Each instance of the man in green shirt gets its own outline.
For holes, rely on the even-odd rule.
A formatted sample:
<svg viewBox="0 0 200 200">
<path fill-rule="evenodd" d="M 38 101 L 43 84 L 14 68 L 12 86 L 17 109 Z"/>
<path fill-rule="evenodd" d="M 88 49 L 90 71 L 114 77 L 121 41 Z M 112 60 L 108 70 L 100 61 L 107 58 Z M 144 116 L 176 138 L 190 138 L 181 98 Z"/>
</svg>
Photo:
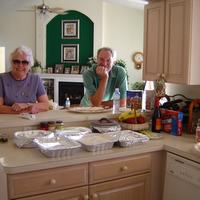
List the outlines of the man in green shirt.
<svg viewBox="0 0 200 200">
<path fill-rule="evenodd" d="M 84 87 L 86 88 L 85 94 L 81 101 L 81 105 L 84 106 L 107 106 L 112 107 L 113 103 L 113 101 L 112 101 L 115 88 L 119 88 L 120 94 L 120 106 L 122 107 L 126 106 L 126 92 L 128 88 L 127 87 L 127 77 L 125 69 L 123 67 L 115 65 L 115 57 L 114 52 L 111 48 L 105 47 L 103 47 L 97 51 L 97 64 L 94 65 L 83 74 Z"/>
</svg>

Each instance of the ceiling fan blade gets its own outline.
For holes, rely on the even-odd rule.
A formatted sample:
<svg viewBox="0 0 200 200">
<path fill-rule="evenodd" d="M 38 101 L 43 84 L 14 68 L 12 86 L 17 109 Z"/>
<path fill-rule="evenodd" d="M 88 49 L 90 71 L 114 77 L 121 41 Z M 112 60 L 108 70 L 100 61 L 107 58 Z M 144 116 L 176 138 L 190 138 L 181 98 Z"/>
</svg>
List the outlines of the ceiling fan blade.
<svg viewBox="0 0 200 200">
<path fill-rule="evenodd" d="M 65 10 L 63 8 L 55 7 L 54 8 L 50 8 L 47 10 L 51 13 L 62 14 L 67 14 L 67 12 L 65 12 Z"/>
<path fill-rule="evenodd" d="M 21 10 L 16 10 L 16 12 L 34 12 L 36 10 L 32 9 L 29 9 L 25 10 L 19 9 Z"/>
</svg>

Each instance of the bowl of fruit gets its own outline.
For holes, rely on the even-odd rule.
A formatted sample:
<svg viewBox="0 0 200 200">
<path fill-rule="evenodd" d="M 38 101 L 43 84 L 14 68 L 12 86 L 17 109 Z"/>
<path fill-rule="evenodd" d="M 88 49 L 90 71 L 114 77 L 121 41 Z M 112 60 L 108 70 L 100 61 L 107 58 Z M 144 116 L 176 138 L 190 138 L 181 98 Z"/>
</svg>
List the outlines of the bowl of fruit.
<svg viewBox="0 0 200 200">
<path fill-rule="evenodd" d="M 118 118 L 120 122 L 121 127 L 124 129 L 133 130 L 135 131 L 147 129 L 149 128 L 149 124 L 150 123 L 146 122 L 145 116 L 138 110 L 132 109 L 129 110 L 121 113 Z"/>
</svg>

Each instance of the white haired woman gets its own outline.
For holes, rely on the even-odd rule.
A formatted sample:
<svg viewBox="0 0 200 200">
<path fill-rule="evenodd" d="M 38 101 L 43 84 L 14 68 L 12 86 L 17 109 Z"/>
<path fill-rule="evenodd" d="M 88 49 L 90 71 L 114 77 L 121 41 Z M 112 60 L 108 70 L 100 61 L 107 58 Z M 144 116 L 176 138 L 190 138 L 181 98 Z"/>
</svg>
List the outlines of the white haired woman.
<svg viewBox="0 0 200 200">
<path fill-rule="evenodd" d="M 49 110 L 49 105 L 48 98 L 44 87 L 42 81 L 38 75 L 30 73 L 30 69 L 34 62 L 33 59 L 32 50 L 25 46 L 20 46 L 13 51 L 10 55 L 11 71 L 6 73 L 0 74 L 0 114 L 16 114 L 24 112 L 32 113 L 36 113 Z"/>
</svg>

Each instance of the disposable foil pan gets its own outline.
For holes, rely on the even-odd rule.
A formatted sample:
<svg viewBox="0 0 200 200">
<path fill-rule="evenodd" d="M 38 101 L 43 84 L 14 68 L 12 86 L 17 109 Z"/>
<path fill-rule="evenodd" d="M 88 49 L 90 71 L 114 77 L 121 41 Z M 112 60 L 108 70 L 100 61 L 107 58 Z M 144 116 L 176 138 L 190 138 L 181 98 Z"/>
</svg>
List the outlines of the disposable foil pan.
<svg viewBox="0 0 200 200">
<path fill-rule="evenodd" d="M 111 138 L 110 137 L 99 134 L 89 134 L 87 135 L 86 135 L 79 140 L 78 140 L 86 151 L 94 152 L 107 150 L 112 148 L 114 143 L 114 140 Z"/>
<path fill-rule="evenodd" d="M 33 143 L 33 140 L 38 137 L 45 136 L 46 136 L 52 133 L 53 132 L 42 130 L 31 130 L 27 131 L 19 131 L 14 133 L 14 137 L 13 139 L 15 144 L 20 148 L 32 148 L 36 147 L 35 143 Z"/>
<path fill-rule="evenodd" d="M 81 138 L 85 135 L 89 133 L 91 133 L 91 129 L 84 127 L 66 127 L 68 128 L 64 128 L 63 130 L 56 131 L 56 135 L 59 136 L 65 137 L 69 139 L 75 140 L 79 140 Z"/>
<path fill-rule="evenodd" d="M 122 147 L 126 147 L 138 144 L 144 143 L 150 140 L 149 139 L 147 136 L 137 132 L 129 130 L 124 130 L 123 133 L 120 134 L 119 141 L 119 145 Z"/>
<path fill-rule="evenodd" d="M 58 137 L 52 136 L 54 137 L 42 137 L 34 139 L 34 143 L 38 146 L 42 154 L 43 153 L 45 156 L 50 157 L 59 157 L 75 155 L 73 154 L 81 150 L 81 146 L 80 143 L 77 142 L 63 137 Z"/>
</svg>

